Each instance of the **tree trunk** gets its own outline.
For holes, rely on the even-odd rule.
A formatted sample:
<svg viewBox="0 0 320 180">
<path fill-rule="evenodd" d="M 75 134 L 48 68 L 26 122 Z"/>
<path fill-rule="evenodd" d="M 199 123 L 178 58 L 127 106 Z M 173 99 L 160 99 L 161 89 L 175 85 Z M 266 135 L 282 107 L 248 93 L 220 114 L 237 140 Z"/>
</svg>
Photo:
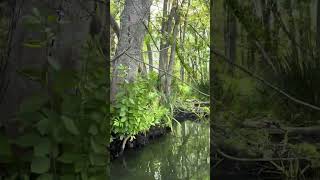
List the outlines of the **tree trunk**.
<svg viewBox="0 0 320 180">
<path fill-rule="evenodd" d="M 111 100 L 113 101 L 115 100 L 115 96 L 120 84 L 124 83 L 124 79 L 120 77 L 119 67 L 122 65 L 128 69 L 125 79 L 130 82 L 134 81 L 138 71 L 139 62 L 134 60 L 135 59 L 141 60 L 141 49 L 146 31 L 145 26 L 145 22 L 147 22 L 148 16 L 150 12 L 151 0 L 126 0 L 124 9 L 121 16 L 120 33 L 120 39 L 117 48 L 117 52 L 120 53 L 124 52 L 127 53 L 121 56 L 114 62 L 113 71 L 113 76 L 111 86 Z"/>
<path fill-rule="evenodd" d="M 153 56 L 152 49 L 150 43 L 151 42 L 147 42 L 146 44 L 148 53 L 149 65 L 149 72 L 152 72 L 153 70 Z"/>
<path fill-rule="evenodd" d="M 172 29 L 173 22 L 173 18 L 176 13 L 176 8 L 177 2 L 174 0 L 172 4 L 172 7 L 168 16 L 167 13 L 167 9 L 165 8 L 163 10 L 163 20 L 161 30 L 161 36 L 162 36 L 160 44 L 160 51 L 161 49 L 159 60 L 159 69 L 166 71 L 168 70 L 168 49 L 170 45 L 170 36 Z M 159 79 L 160 85 L 159 90 L 163 92 L 165 92 L 166 80 L 166 73 L 162 72 L 159 72 Z M 167 5 L 170 5 L 167 2 L 167 0 L 164 0 L 164 7 L 167 7 Z"/>
<path fill-rule="evenodd" d="M 168 67 L 168 74 L 170 74 L 166 76 L 166 83 L 165 92 L 167 97 L 170 96 L 171 90 L 172 76 L 170 75 L 173 74 L 174 67 L 175 61 L 176 46 L 177 42 L 177 38 L 179 26 L 179 14 L 176 14 L 175 17 L 176 20 L 175 21 L 173 36 L 173 40 L 171 49 L 170 60 Z"/>
<path fill-rule="evenodd" d="M 25 1 L 21 0 L 17 0 L 15 6 L 15 15 L 18 16 L 17 23 L 12 39 L 12 45 L 4 74 L 5 78 L 5 82 L 8 82 L 4 92 L 4 98 L 0 103 L 0 112 L 1 120 L 0 124 L 4 124 L 10 129 L 8 133 L 9 135 L 13 135 L 18 128 L 11 125 L 16 119 L 16 113 L 18 112 L 20 104 L 28 97 L 32 95 L 46 93 L 46 90 L 41 87 L 39 83 L 29 79 L 17 72 L 24 69 L 33 69 L 42 70 L 48 66 L 48 57 L 50 56 L 61 65 L 62 69 L 66 69 L 77 70 L 80 64 L 79 61 L 81 47 L 86 41 L 89 36 L 89 30 L 91 18 L 80 18 L 88 16 L 88 12 L 80 6 L 79 2 L 76 0 L 60 3 L 47 0 L 46 1 L 34 0 Z M 62 24 L 57 24 L 58 30 L 53 40 L 43 39 L 43 34 L 38 30 L 31 29 L 25 26 L 25 21 L 24 17 L 31 15 L 34 8 L 43 9 L 47 10 L 50 14 L 54 16 L 58 13 L 54 10 L 58 9 L 64 13 L 64 16 L 59 17 L 60 21 L 69 22 Z M 47 45 L 36 48 L 23 45 L 31 40 L 43 40 L 48 41 Z M 93 9 L 93 2 L 82 2 L 91 12 Z M 47 25 L 46 28 L 54 28 Z"/>
</svg>

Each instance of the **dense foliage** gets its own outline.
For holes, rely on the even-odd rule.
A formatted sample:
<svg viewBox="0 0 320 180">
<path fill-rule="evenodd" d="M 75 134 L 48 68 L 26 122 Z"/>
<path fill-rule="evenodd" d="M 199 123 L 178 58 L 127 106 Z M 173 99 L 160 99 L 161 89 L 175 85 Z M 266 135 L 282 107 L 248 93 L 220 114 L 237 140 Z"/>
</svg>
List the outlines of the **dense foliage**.
<svg viewBox="0 0 320 180">
<path fill-rule="evenodd" d="M 272 158 L 284 158 L 279 162 L 269 161 L 267 168 L 276 170 L 275 172 L 287 177 L 304 177 L 306 171 L 312 169 L 314 173 L 318 169 L 319 147 L 317 143 L 318 135 L 310 132 L 309 128 L 318 127 L 319 111 L 314 106 L 320 107 L 318 96 L 319 92 L 319 18 L 318 14 L 320 7 L 318 1 L 277 1 L 271 0 L 255 1 L 249 0 L 241 2 L 233 0 L 217 1 L 214 5 L 214 11 L 211 16 L 215 20 L 212 28 L 214 52 L 211 53 L 212 59 L 217 61 L 212 65 L 214 82 L 212 90 L 214 105 L 213 110 L 215 115 L 212 122 L 215 132 L 211 138 L 218 139 L 214 147 L 219 147 L 228 153 L 241 158 L 248 159 L 263 158 L 267 161 Z M 287 157 L 298 158 L 294 161 L 286 160 Z M 302 158 L 311 158 L 306 163 Z M 284 131 L 278 134 L 272 131 Z M 299 131 L 290 130 L 292 129 L 299 129 Z"/>
<path fill-rule="evenodd" d="M 11 124 L 17 127 L 18 131 L 13 134 L 3 131 L 6 127 L 0 123 L 0 179 L 37 179 L 41 180 L 48 179 L 107 179 L 107 174 L 106 169 L 109 157 L 107 150 L 110 127 L 108 123 L 109 113 L 107 101 L 108 96 L 105 65 L 104 57 L 100 50 L 100 46 L 95 39 L 87 40 L 86 46 L 81 49 L 80 60 L 82 65 L 78 71 L 70 69 L 63 68 L 59 60 L 49 56 L 46 62 L 47 66 L 44 68 L 31 67 L 33 68 L 17 68 L 21 76 L 27 80 L 39 85 L 38 91 L 33 92 L 29 97 L 24 100 L 20 107 L 14 122 Z M 45 10 L 34 8 L 31 15 L 24 17 L 25 28 L 42 34 L 41 39 L 28 39 L 24 46 L 34 50 L 48 46 L 55 34 L 56 30 L 52 27 L 58 23 L 56 16 L 48 14 Z"/>
<path fill-rule="evenodd" d="M 126 82 L 122 84 L 121 89 L 117 94 L 115 103 L 112 107 L 111 112 L 113 118 L 112 121 L 112 131 L 123 136 L 133 136 L 141 132 L 145 132 L 150 129 L 151 126 L 160 125 L 170 125 L 168 118 L 169 118 L 168 109 L 161 105 L 160 102 L 161 94 L 156 90 L 155 86 L 157 82 L 155 73 L 151 73 L 146 76 L 140 76 L 133 82 Z"/>
</svg>

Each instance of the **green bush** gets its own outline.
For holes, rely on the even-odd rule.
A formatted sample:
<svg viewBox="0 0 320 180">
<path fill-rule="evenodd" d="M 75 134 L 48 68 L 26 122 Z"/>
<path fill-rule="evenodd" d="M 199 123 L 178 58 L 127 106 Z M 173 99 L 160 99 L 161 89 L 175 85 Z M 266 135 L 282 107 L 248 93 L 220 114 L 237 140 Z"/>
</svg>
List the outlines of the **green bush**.
<svg viewBox="0 0 320 180">
<path fill-rule="evenodd" d="M 155 125 L 169 122 L 167 117 L 168 113 L 168 109 L 160 105 L 161 96 L 155 88 L 156 78 L 155 74 L 151 74 L 145 77 L 139 75 L 135 82 L 129 82 L 125 81 L 121 86 L 118 93 L 117 92 L 115 103 L 111 108 L 112 118 L 112 130 L 113 132 L 122 136 L 133 136 L 141 132 L 146 132 L 150 127 Z"/>
</svg>

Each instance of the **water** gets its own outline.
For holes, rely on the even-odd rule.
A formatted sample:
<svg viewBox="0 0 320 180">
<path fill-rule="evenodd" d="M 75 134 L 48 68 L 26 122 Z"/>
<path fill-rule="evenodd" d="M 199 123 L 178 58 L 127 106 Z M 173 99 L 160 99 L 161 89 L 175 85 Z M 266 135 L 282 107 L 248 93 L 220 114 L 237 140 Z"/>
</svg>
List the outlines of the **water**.
<svg viewBox="0 0 320 180">
<path fill-rule="evenodd" d="M 111 167 L 111 180 L 175 180 L 179 179 L 198 180 L 210 180 L 210 174 L 209 141 L 209 127 L 208 123 L 197 123 L 189 121 L 185 121 L 179 125 L 175 126 L 173 132 L 152 142 L 143 148 L 138 150 L 129 150 L 125 152 L 124 156 L 113 161 Z"/>
</svg>

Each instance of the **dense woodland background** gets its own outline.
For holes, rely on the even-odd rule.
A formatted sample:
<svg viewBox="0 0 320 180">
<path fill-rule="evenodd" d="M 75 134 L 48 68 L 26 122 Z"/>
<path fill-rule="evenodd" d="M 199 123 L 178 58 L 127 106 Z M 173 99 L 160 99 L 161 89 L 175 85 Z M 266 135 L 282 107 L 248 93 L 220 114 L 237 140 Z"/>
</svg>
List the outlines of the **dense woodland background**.
<svg viewBox="0 0 320 180">
<path fill-rule="evenodd" d="M 211 85 L 212 89 L 211 94 L 211 124 L 212 128 L 211 135 L 211 150 L 214 151 L 212 159 L 217 165 L 211 164 L 211 168 L 221 169 L 228 167 L 226 171 L 244 172 L 252 174 L 263 174 L 267 176 L 284 176 L 288 178 L 304 178 L 312 175 L 319 177 L 316 172 L 319 166 L 319 95 L 320 91 L 319 82 L 319 73 L 320 3 L 315 0 L 306 1 L 286 0 L 277 1 L 273 0 L 249 0 L 243 1 L 231 0 L 221 1 L 217 0 L 211 3 Z M 227 163 L 220 165 L 221 159 L 228 159 L 233 166 Z M 239 170 L 231 170 L 234 166 L 239 166 Z"/>
<path fill-rule="evenodd" d="M 268 176 L 272 175 L 293 178 L 318 177 L 319 159 L 320 62 L 320 3 L 316 0 L 225 0 L 161 0 L 78 1 L 24 0 L 2 1 L 0 3 L 0 135 L 0 177 L 15 179 L 105 179 L 108 174 L 110 143 L 118 144 L 119 150 L 115 156 L 120 155 L 143 135 L 155 128 L 171 128 L 176 121 L 175 114 L 182 111 L 196 114 L 199 118 L 209 114 L 208 108 L 195 108 L 195 104 L 207 104 L 210 96 L 211 108 L 211 170 L 218 172 L 245 173 Z"/>
</svg>

